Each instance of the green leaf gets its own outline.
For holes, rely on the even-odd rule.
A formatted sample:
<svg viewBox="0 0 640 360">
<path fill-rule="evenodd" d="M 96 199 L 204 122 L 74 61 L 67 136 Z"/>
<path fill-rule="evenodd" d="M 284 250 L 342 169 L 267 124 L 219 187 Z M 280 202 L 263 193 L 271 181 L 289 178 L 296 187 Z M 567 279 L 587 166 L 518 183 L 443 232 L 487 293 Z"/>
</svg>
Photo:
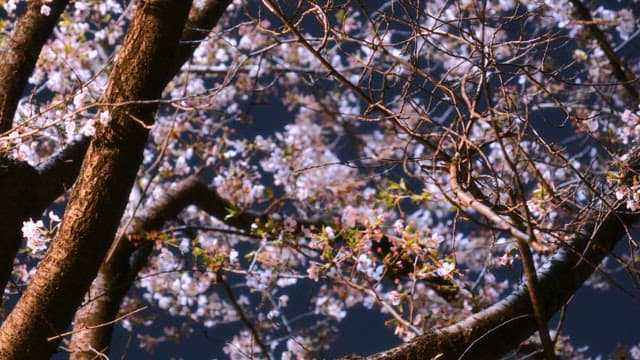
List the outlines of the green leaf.
<svg viewBox="0 0 640 360">
<path fill-rule="evenodd" d="M 224 220 L 228 220 L 232 218 L 237 215 L 238 215 L 243 211 L 237 207 L 233 206 L 231 207 L 225 207 L 225 211 L 226 210 L 228 214 L 224 217 Z"/>
</svg>

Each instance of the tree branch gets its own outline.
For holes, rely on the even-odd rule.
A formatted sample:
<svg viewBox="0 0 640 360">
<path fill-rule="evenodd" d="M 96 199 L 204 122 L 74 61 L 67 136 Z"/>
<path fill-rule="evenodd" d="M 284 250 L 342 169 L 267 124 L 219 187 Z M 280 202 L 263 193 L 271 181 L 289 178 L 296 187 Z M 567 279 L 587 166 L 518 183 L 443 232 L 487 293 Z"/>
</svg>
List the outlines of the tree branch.
<svg viewBox="0 0 640 360">
<path fill-rule="evenodd" d="M 500 357 L 530 336 L 537 328 L 528 288 L 524 286 L 494 305 L 451 326 L 433 331 L 417 338 L 413 341 L 390 350 L 373 355 L 369 359 L 390 359 L 429 358 L 440 356 L 439 359 L 495 359 Z M 584 225 L 580 234 L 559 251 L 539 273 L 540 302 L 547 321 L 569 300 L 595 270 L 597 266 L 626 234 L 626 229 L 632 226 L 638 219 L 638 214 L 631 214 L 622 204 L 613 209 L 602 202 L 599 212 L 594 211 L 591 222 Z M 606 215 L 600 216 L 603 211 Z"/>
<path fill-rule="evenodd" d="M 25 11 L 20 17 L 8 44 L 0 54 L 0 123 L 0 134 L 11 129 L 16 109 L 29 77 L 33 71 L 43 46 L 50 35 L 60 15 L 68 3 L 68 0 L 54 0 L 46 4 L 52 9 L 48 16 L 42 15 L 40 11 L 42 3 L 37 1 L 28 1 Z M 51 183 L 42 181 L 35 171 L 26 163 L 3 160 L 0 172 L 0 191 L 7 196 L 0 220 L 0 232 L 3 236 L 0 242 L 0 290 L 4 291 L 13 268 L 13 261 L 21 243 L 22 237 L 21 229 L 23 221 L 31 217 L 38 217 L 44 209 L 41 202 L 44 192 L 43 187 Z"/>
<path fill-rule="evenodd" d="M 458 174 L 459 158 L 455 156 L 450 167 L 450 181 L 452 190 L 462 205 L 470 207 L 489 219 L 501 229 L 512 233 L 515 238 L 522 259 L 522 263 L 526 278 L 533 310 L 538 327 L 538 331 L 545 353 L 545 357 L 549 360 L 556 358 L 553 350 L 554 346 L 549 334 L 547 323 L 547 319 L 540 303 L 540 289 L 532 254 L 528 244 L 536 242 L 533 232 L 530 231 L 530 235 L 526 235 L 503 219 L 486 206 L 474 199 L 472 195 L 464 191 L 458 183 Z"/>
<path fill-rule="evenodd" d="M 132 221 L 126 235 L 116 243 L 110 260 L 102 265 L 98 274 L 91 287 L 85 296 L 85 305 L 76 312 L 74 323 L 74 332 L 70 346 L 72 359 L 95 359 L 95 352 L 91 349 L 104 349 L 108 353 L 114 324 L 109 322 L 116 318 L 121 302 L 142 268 L 146 265 L 148 258 L 152 251 L 154 242 L 145 240 L 137 242 L 130 240 L 131 235 L 140 234 L 158 229 L 167 221 L 173 219 L 186 207 L 194 203 L 194 199 L 201 195 L 204 185 L 199 182 L 198 178 L 194 175 L 181 182 Z M 98 327 L 102 324 L 109 324 L 108 326 Z"/>
<path fill-rule="evenodd" d="M 23 221 L 31 217 L 36 218 L 43 212 L 37 208 L 32 205 L 39 199 L 39 191 L 42 187 L 41 180 L 36 170 L 25 162 L 0 158 L 0 193 L 4 202 L 0 209 L 0 233 L 2 237 L 0 241 L 0 288 L 3 292 L 11 274 L 15 256 L 20 246 L 22 237 L 21 229 Z"/>
<path fill-rule="evenodd" d="M 39 1 L 28 1 L 25 13 L 19 19 L 8 46 L 0 55 L 0 101 L 0 134 L 11 129 L 14 116 L 17 106 L 29 77 L 34 69 L 42 48 L 52 31 L 60 15 L 70 0 L 53 0 L 46 3 L 51 10 L 48 16 L 41 14 L 41 8 L 44 3 Z"/>
<path fill-rule="evenodd" d="M 637 104 L 640 102 L 640 95 L 633 84 L 638 79 L 634 79 L 632 73 L 620 58 L 607 40 L 604 33 L 599 29 L 597 24 L 594 22 L 589 9 L 579 0 L 571 0 L 571 2 L 575 8 L 579 17 L 586 22 L 586 27 L 594 38 L 609 60 L 609 61 L 612 66 L 613 74 L 632 98 L 634 103 Z"/>
<path fill-rule="evenodd" d="M 14 259 L 20 247 L 22 240 L 22 234 L 21 229 L 23 222 L 31 218 L 38 218 L 49 205 L 53 201 L 72 186 L 78 173 L 85 152 L 89 144 L 90 138 L 83 138 L 76 141 L 55 155 L 51 156 L 46 162 L 35 168 L 24 162 L 0 159 L 0 192 L 4 194 L 5 205 L 0 212 L 0 232 L 3 236 L 0 242 L 0 290 L 4 291 L 13 269 Z"/>
<path fill-rule="evenodd" d="M 253 337 L 253 341 L 255 341 L 263 354 L 268 360 L 273 358 L 268 348 L 263 341 L 258 330 L 251 320 L 247 315 L 244 310 L 240 305 L 237 300 L 230 286 L 226 282 L 221 273 L 217 273 L 222 287 L 229 300 L 238 314 L 240 319 L 251 333 Z"/>
<path fill-rule="evenodd" d="M 143 233 L 159 229 L 165 222 L 175 218 L 188 205 L 197 205 L 204 211 L 229 225 L 243 229 L 250 229 L 251 224 L 261 216 L 250 212 L 244 211 L 229 219 L 227 209 L 232 205 L 215 191 L 199 181 L 197 175 L 193 175 L 180 183 L 134 220 L 125 236 L 115 243 L 108 261 L 104 263 L 85 298 L 86 304 L 77 311 L 74 323 L 74 333 L 71 342 L 72 359 L 93 359 L 96 355 L 94 349 L 109 349 L 113 329 L 113 325 L 101 327 L 97 325 L 108 323 L 116 317 L 122 300 L 137 277 L 140 270 L 146 265 L 154 245 L 152 241 L 135 242 L 130 239 L 131 235 Z"/>
<path fill-rule="evenodd" d="M 189 14 L 189 18 L 182 33 L 179 47 L 174 58 L 174 61 L 170 71 L 171 75 L 167 81 L 178 73 L 180 69 L 192 56 L 194 51 L 205 38 L 209 35 L 211 31 L 216 25 L 226 9 L 232 0 L 207 0 L 205 4 L 199 9 L 193 8 Z"/>
<path fill-rule="evenodd" d="M 0 328 L 0 358 L 47 358 L 56 350 L 58 341 L 49 342 L 45 340 L 65 330 L 94 278 L 111 243 L 124 209 L 142 157 L 148 133 L 148 125 L 152 124 L 157 104 L 134 104 L 109 109 L 111 114 L 110 123 L 97 126 L 96 135 L 89 147 L 57 237 L 41 263 L 30 285 Z M 108 103 L 159 99 L 169 73 L 172 59 L 176 52 L 179 39 L 191 5 L 189 1 L 157 0 L 141 3 L 137 10 L 110 78 L 105 97 Z"/>
<path fill-rule="evenodd" d="M 76 313 L 73 327 L 93 326 L 107 323 L 115 318 L 123 299 L 142 267 L 146 264 L 152 249 L 152 243 L 135 244 L 125 239 L 118 239 L 115 243 L 109 261 L 104 263 L 86 295 L 87 305 Z M 208 0 L 201 9 L 192 8 L 182 33 L 180 43 L 167 77 L 167 81 L 177 74 L 181 67 L 192 55 L 194 50 L 218 22 L 231 0 Z M 204 186 L 193 176 L 174 189 L 130 225 L 134 232 L 144 232 L 158 227 L 163 223 L 177 215 L 185 207 L 193 202 L 193 198 L 202 200 L 200 196 L 193 196 L 194 192 L 201 194 Z M 72 359 L 93 359 L 95 355 L 92 349 L 105 349 L 105 353 L 110 349 L 113 324 L 105 327 L 91 328 L 73 335 L 70 346 Z"/>
<path fill-rule="evenodd" d="M 22 223 L 30 217 L 36 218 L 48 207 L 50 203 L 73 186 L 91 139 L 90 137 L 83 137 L 68 144 L 58 152 L 50 157 L 36 169 L 39 174 L 39 178 L 30 178 L 6 168 L 2 176 L 20 179 L 21 186 L 6 187 L 0 181 L 0 192 L 16 194 L 16 200 L 17 208 L 29 209 L 23 213 L 16 211 L 12 211 L 0 220 L 0 230 L 4 236 L 0 244 L 0 289 L 4 290 L 13 268 L 13 261 L 22 241 L 21 229 Z M 182 36 L 167 78 L 167 82 L 175 76 L 182 66 L 191 56 L 195 49 L 215 25 L 222 15 L 231 0 L 208 0 L 201 9 L 192 9 L 189 19 L 183 31 Z M 16 48 L 23 49 L 22 43 L 27 41 L 28 35 L 22 35 L 12 41 Z M 22 78 L 8 79 L 4 84 L 22 83 L 19 92 L 20 94 L 28 77 Z M 41 4 L 35 1 L 28 4 L 38 4 L 38 14 L 28 12 L 23 16 L 42 17 L 39 13 Z M 54 13 L 54 6 L 58 6 L 59 1 L 52 4 L 52 13 L 47 19 L 56 19 L 59 14 Z M 3 73 L 10 70 L 12 66 L 2 66 L 0 70 L 0 80 Z M 28 27 L 30 33 L 43 31 L 40 27 Z M 24 61 L 19 64 L 23 70 L 28 71 L 24 67 L 28 62 Z M 12 50 L 8 48 L 2 56 L 8 56 Z M 14 76 L 25 74 L 26 72 L 14 73 Z M 0 101 L 4 90 L 0 89 Z M 33 61 L 33 67 L 37 58 L 37 53 Z M 11 119 L 15 110 L 15 104 L 11 114 Z M 14 205 L 6 209 L 17 209 Z M 25 26 L 18 23 L 18 29 Z M 19 100 L 19 94 L 15 101 Z M 26 19 L 21 21 L 27 23 Z"/>
<path fill-rule="evenodd" d="M 72 187 L 76 180 L 82 161 L 90 143 L 91 137 L 83 137 L 73 141 L 66 146 L 37 167 L 40 178 L 43 179 L 41 193 L 36 205 L 42 211 L 53 201 Z"/>
</svg>

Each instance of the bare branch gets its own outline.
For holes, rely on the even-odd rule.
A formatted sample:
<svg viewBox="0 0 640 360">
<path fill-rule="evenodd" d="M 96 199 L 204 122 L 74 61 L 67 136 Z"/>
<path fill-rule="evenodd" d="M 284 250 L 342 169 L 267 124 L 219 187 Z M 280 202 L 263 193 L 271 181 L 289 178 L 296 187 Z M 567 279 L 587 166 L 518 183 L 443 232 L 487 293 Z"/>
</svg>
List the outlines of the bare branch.
<svg viewBox="0 0 640 360">
<path fill-rule="evenodd" d="M 23 221 L 31 217 L 37 217 L 48 207 L 50 203 L 70 189 L 75 182 L 91 138 L 87 137 L 82 137 L 71 142 L 36 168 L 40 178 L 36 182 L 27 182 L 27 177 L 16 174 L 5 173 L 9 176 L 20 179 L 25 191 L 21 191 L 21 187 L 1 187 L 17 195 L 15 199 L 21 203 L 19 207 L 12 206 L 7 209 L 29 207 L 26 215 L 14 210 L 0 221 L 0 228 L 8 230 L 2 232 L 4 236 L 2 242 L 3 249 L 0 253 L 0 288 L 4 289 L 11 273 L 13 266 L 13 260 L 20 246 L 22 237 L 19 231 Z M 193 9 L 183 31 L 181 40 L 168 76 L 167 82 L 179 71 L 181 67 L 190 57 L 196 46 L 205 38 L 221 16 L 230 1 L 226 0 L 208 0 L 201 9 Z M 58 16 L 54 12 L 62 2 L 56 1 L 47 5 L 52 6 L 52 12 L 48 18 L 40 14 L 40 4 L 36 2 L 30 2 L 30 8 L 37 4 L 37 14 L 29 9 L 19 23 L 17 33 L 23 35 L 12 41 L 16 48 L 25 50 L 22 43 L 27 41 L 41 32 L 44 22 L 40 21 L 36 27 L 28 27 L 21 24 L 36 20 L 27 20 L 27 17 L 46 18 L 45 22 Z M 19 92 L 21 93 L 28 76 L 23 79 L 9 80 L 3 84 L 23 82 Z M 26 73 L 26 66 L 29 61 L 21 61 L 17 66 L 24 70 L 19 75 Z M 11 70 L 11 66 L 2 66 L 0 70 L 0 75 Z M 1 56 L 9 56 L 13 50 L 8 49 Z M 32 71 L 38 56 L 34 56 L 33 65 L 28 73 Z M 20 30 L 21 26 L 28 28 L 29 34 L 24 30 Z M 10 119 L 11 120 L 15 109 L 14 105 Z M 3 87 L 0 91 L 0 99 L 2 95 Z M 52 23 L 51 28 L 56 24 Z"/>
<path fill-rule="evenodd" d="M 238 302 L 231 288 L 224 279 L 222 274 L 218 274 L 220 283 L 225 293 L 229 299 L 244 325 L 248 328 L 251 333 L 253 337 L 253 340 L 257 343 L 263 354 L 265 356 L 269 359 L 273 358 L 270 353 L 267 347 L 261 338 L 260 334 L 258 330 L 253 322 L 247 315 Z"/>
<path fill-rule="evenodd" d="M 586 26 L 601 48 L 608 58 L 613 69 L 613 74 L 632 98 L 634 103 L 637 104 L 640 102 L 640 95 L 634 85 L 639 80 L 633 77 L 633 73 L 621 59 L 606 38 L 604 33 L 599 29 L 597 24 L 594 21 L 589 10 L 581 0 L 571 0 L 571 2 L 576 9 L 578 14 L 582 20 L 586 22 Z"/>
<path fill-rule="evenodd" d="M 492 221 L 502 229 L 511 233 L 515 237 L 520 254 L 521 254 L 531 301 L 537 323 L 539 333 L 547 359 L 555 359 L 554 351 L 547 324 L 547 317 L 544 313 L 540 303 L 541 295 L 533 259 L 529 244 L 536 242 L 532 232 L 530 236 L 528 236 L 512 225 L 508 223 L 486 206 L 473 198 L 471 195 L 462 190 L 458 182 L 458 169 L 459 163 L 457 157 L 454 156 L 450 170 L 450 181 L 453 192 L 463 205 L 470 207 L 474 209 Z"/>
</svg>

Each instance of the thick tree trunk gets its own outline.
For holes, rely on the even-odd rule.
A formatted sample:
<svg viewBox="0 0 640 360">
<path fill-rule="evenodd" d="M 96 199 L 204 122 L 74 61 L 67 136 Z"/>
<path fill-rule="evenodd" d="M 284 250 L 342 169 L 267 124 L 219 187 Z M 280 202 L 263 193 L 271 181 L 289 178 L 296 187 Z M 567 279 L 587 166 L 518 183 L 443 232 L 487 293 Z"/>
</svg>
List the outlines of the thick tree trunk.
<svg viewBox="0 0 640 360">
<path fill-rule="evenodd" d="M 190 1 L 174 0 L 153 0 L 140 3 L 117 59 L 107 90 L 106 101 L 112 105 L 110 122 L 97 126 L 96 135 L 88 150 L 58 234 L 28 288 L 0 329 L 0 358 L 15 359 L 46 359 L 56 350 L 59 339 L 47 340 L 65 330 L 97 271 L 112 241 L 124 209 L 140 163 L 149 128 L 152 124 L 157 104 L 119 104 L 139 100 L 151 100 L 159 98 L 170 69 L 190 6 Z"/>
<path fill-rule="evenodd" d="M 4 234 L 0 240 L 0 289 L 4 290 L 13 268 L 13 261 L 20 246 L 22 237 L 21 232 L 22 223 L 30 217 L 38 217 L 49 204 L 73 185 L 77 176 L 81 161 L 84 156 L 91 138 L 86 137 L 72 142 L 37 168 L 40 178 L 33 177 L 27 178 L 14 171 L 14 167 L 7 167 L 0 173 L 1 177 L 19 179 L 22 186 L 4 187 L 0 180 L 0 191 L 14 194 L 16 204 L 4 207 L 10 212 L 0 219 L 0 234 Z M 2 86 L 0 90 L 0 110 L 8 131 L 19 99 L 28 78 L 34 68 L 41 49 L 54 26 L 67 1 L 57 1 L 48 4 L 53 8 L 50 16 L 45 17 L 39 13 L 41 4 L 35 1 L 30 3 L 28 10 L 20 20 L 9 46 L 0 54 L 0 64 L 6 64 L 0 68 L 0 78 Z M 193 51 L 220 19 L 231 0 L 208 0 L 201 9 L 193 9 L 184 28 L 178 49 L 173 58 L 167 81 L 175 75 L 183 64 L 191 57 Z M 22 208 L 29 209 L 25 212 L 13 211 Z M 36 194 L 33 189 L 38 189 Z"/>
<path fill-rule="evenodd" d="M 108 353 L 113 329 L 113 325 L 99 326 L 115 319 L 123 299 L 138 273 L 147 262 L 152 243 L 134 244 L 128 238 L 118 239 L 110 260 L 102 265 L 98 274 L 85 297 L 87 304 L 77 311 L 74 321 L 74 333 L 70 346 L 72 359 L 94 359 L 97 353 Z M 200 42 L 204 40 L 211 30 L 218 22 L 231 0 L 207 0 L 201 8 L 191 10 L 180 40 L 180 44 L 166 80 L 169 81 L 190 58 Z M 194 177 L 185 181 L 136 221 L 131 227 L 134 233 L 153 230 L 177 215 L 183 208 L 197 199 L 196 193 L 205 194 L 210 191 Z"/>
</svg>

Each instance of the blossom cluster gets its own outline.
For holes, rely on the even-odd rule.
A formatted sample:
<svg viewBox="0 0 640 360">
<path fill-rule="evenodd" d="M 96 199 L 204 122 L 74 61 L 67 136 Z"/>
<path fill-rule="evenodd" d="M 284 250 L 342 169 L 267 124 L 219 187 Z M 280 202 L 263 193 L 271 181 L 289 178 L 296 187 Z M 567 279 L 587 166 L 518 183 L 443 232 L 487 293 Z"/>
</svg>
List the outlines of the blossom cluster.
<svg viewBox="0 0 640 360">
<path fill-rule="evenodd" d="M 640 134 L 640 114 L 625 88 L 637 75 L 624 81 L 616 71 L 617 61 L 589 31 L 599 30 L 618 54 L 638 35 L 634 8 L 609 9 L 604 5 L 590 10 L 591 21 L 581 20 L 570 0 L 526 1 L 490 0 L 480 9 L 474 0 L 424 2 L 410 12 L 394 2 L 363 7 L 356 1 L 323 8 L 312 2 L 302 2 L 285 25 L 266 3 L 233 0 L 223 18 L 164 89 L 140 169 L 123 217 L 120 233 L 127 232 L 132 222 L 176 187 L 179 181 L 195 174 L 224 201 L 225 215 L 190 206 L 161 227 L 139 235 L 154 251 L 123 308 L 139 302 L 151 305 L 158 313 L 182 319 L 186 326 L 155 329 L 147 315 L 130 316 L 122 325 L 129 330 L 146 325 L 148 334 L 138 336 L 139 345 L 148 349 L 160 342 L 192 335 L 189 326 L 219 327 L 236 322 L 244 327 L 230 335 L 222 350 L 229 358 L 247 358 L 247 354 L 288 359 L 322 357 L 332 337 L 355 306 L 382 313 L 400 340 L 409 341 L 425 331 L 459 321 L 501 300 L 506 292 L 523 283 L 514 233 L 532 234 L 540 244 L 533 259 L 538 267 L 582 229 L 582 214 L 595 214 L 610 159 L 636 145 Z M 102 104 L 113 63 L 137 3 L 133 2 L 77 0 L 65 10 L 29 79 L 29 93 L 17 106 L 14 128 L 0 137 L 1 154 L 37 166 L 62 147 L 109 124 L 115 104 Z M 22 228 L 28 259 L 16 265 L 14 274 L 26 284 L 34 270 L 33 262 L 45 254 L 61 220 L 51 212 L 46 218 L 25 221 Z M 633 211 L 640 209 L 640 179 L 609 174 L 617 199 Z M 16 19 L 20 1 L 0 1 L 9 19 Z M 638 73 L 638 57 L 629 55 L 622 72 Z M 604 289 L 606 278 L 593 276 L 588 284 Z M 52 17 L 50 1 L 42 1 L 40 14 Z M 0 23 L 6 33 L 13 31 L 14 20 Z M 207 1 L 194 1 L 194 8 L 207 7 Z M 617 158 L 621 170 L 627 158 Z"/>
</svg>

